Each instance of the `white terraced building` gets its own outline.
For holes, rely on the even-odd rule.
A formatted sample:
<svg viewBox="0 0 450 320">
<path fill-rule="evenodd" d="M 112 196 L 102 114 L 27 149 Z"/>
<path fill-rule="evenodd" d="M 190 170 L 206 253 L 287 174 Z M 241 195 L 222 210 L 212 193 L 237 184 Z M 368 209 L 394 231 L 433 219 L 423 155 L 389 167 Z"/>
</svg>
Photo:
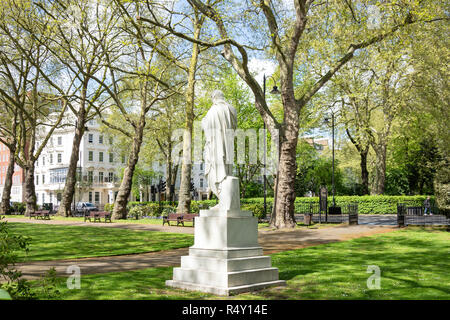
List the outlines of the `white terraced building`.
<svg viewBox="0 0 450 320">
<path fill-rule="evenodd" d="M 110 143 L 100 131 L 98 121 L 92 120 L 87 123 L 88 130 L 84 135 L 81 141 L 78 166 L 79 177 L 81 177 L 81 181 L 77 183 L 74 202 L 91 202 L 102 208 L 106 203 L 113 203 L 118 191 L 120 184 L 118 177 L 118 169 L 124 166 L 125 159 L 110 151 Z M 35 165 L 35 182 L 37 202 L 40 206 L 44 203 L 53 203 L 54 206 L 60 204 L 69 165 L 72 149 L 72 143 L 74 135 L 74 125 L 56 130 L 53 134 Z M 71 117 L 67 121 L 75 124 L 75 119 Z"/>
</svg>

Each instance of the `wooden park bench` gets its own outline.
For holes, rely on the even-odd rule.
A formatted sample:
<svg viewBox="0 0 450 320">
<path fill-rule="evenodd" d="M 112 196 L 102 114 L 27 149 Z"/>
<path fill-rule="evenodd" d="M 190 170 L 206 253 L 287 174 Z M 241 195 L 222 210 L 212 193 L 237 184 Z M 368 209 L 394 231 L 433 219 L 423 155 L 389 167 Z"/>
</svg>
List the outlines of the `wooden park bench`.
<svg viewBox="0 0 450 320">
<path fill-rule="evenodd" d="M 91 218 L 95 219 L 94 220 L 93 222 L 101 222 L 101 218 L 105 218 L 104 219 L 105 224 L 107 221 L 112 222 L 111 219 L 111 213 L 106 211 L 86 211 L 84 215 L 84 219 L 85 223 L 88 219 L 91 223 L 92 222 Z"/>
<path fill-rule="evenodd" d="M 183 214 L 180 220 L 180 222 L 184 227 L 184 222 L 192 222 L 194 227 L 195 225 L 195 219 L 193 218 L 200 216 L 197 214 Z"/>
<path fill-rule="evenodd" d="M 177 227 L 181 222 L 181 221 L 183 214 L 171 213 L 169 213 L 168 216 L 163 216 L 163 226 L 164 226 L 166 222 L 170 227 L 170 221 L 176 221 L 177 223 Z"/>
<path fill-rule="evenodd" d="M 48 210 L 38 210 L 40 211 L 36 211 L 30 214 L 30 220 L 33 216 L 35 219 L 50 220 L 50 211 Z"/>
</svg>

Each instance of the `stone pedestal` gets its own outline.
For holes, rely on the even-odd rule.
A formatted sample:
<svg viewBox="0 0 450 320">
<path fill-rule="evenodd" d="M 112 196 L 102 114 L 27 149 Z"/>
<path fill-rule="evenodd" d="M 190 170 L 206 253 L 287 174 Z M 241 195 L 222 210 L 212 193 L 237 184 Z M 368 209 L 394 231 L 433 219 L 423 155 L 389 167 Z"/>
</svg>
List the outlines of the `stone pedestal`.
<svg viewBox="0 0 450 320">
<path fill-rule="evenodd" d="M 199 291 L 222 295 L 251 291 L 273 286 L 285 285 L 285 281 L 278 280 L 278 269 L 271 267 L 271 260 L 269 256 L 263 256 L 257 239 L 258 233 L 257 218 L 252 216 L 251 212 L 236 210 L 213 209 L 200 211 L 200 216 L 195 218 L 195 237 L 194 244 L 189 250 L 189 256 L 181 256 L 181 267 L 173 269 L 173 280 L 167 280 L 166 285 L 179 288 Z"/>
</svg>

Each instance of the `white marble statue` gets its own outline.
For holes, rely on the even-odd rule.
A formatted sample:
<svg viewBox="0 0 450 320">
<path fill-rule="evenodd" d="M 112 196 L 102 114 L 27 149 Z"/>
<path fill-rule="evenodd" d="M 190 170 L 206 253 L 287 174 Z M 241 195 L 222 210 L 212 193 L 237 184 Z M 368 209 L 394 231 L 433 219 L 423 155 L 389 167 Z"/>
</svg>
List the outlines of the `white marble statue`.
<svg viewBox="0 0 450 320">
<path fill-rule="evenodd" d="M 232 176 L 234 156 L 234 133 L 237 126 L 237 112 L 230 104 L 226 102 L 223 93 L 219 89 L 212 92 L 212 106 L 202 121 L 202 128 L 205 132 L 206 142 L 204 151 L 205 169 L 205 174 L 209 189 L 219 198 L 219 204 L 211 209 L 223 209 L 227 210 L 234 209 L 239 209 L 240 205 L 239 200 L 239 183 L 238 179 Z"/>
<path fill-rule="evenodd" d="M 237 123 L 237 117 L 236 110 L 226 102 L 222 92 L 215 90 L 212 94 L 213 105 L 201 123 L 206 137 L 204 157 L 205 163 L 205 174 L 210 188 L 218 197 L 219 201 L 218 206 L 205 210 L 200 210 L 199 216 L 195 217 L 194 245 L 189 248 L 189 255 L 181 257 L 181 266 L 173 269 L 173 279 L 165 281 L 167 286 L 222 295 L 227 295 L 258 290 L 273 286 L 282 286 L 286 284 L 284 280 L 279 280 L 278 268 L 272 267 L 270 256 L 263 256 L 263 249 L 258 242 L 258 220 L 250 211 L 240 210 L 239 187 L 239 179 L 232 176 L 234 156 L 234 135 Z"/>
</svg>

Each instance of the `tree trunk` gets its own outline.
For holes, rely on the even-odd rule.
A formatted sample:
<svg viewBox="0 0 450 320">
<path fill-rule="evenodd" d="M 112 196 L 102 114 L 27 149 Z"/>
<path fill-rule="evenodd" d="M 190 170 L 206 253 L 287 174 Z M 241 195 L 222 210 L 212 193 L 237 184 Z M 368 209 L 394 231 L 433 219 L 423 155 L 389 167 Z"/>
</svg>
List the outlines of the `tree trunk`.
<svg viewBox="0 0 450 320">
<path fill-rule="evenodd" d="M 384 144 L 380 144 L 375 148 L 376 158 L 375 164 L 376 166 L 376 173 L 375 184 L 373 193 L 377 195 L 379 195 L 383 194 L 385 189 L 386 169 L 386 156 L 387 146 Z"/>
<path fill-rule="evenodd" d="M 170 185 L 171 185 L 173 178 L 173 172 L 172 167 L 173 163 L 172 162 L 171 154 L 170 149 L 171 151 L 171 145 L 169 141 L 168 147 L 169 145 L 168 152 L 169 156 L 166 159 L 166 174 L 165 172 L 166 180 L 166 189 L 164 193 L 165 193 L 165 199 L 166 201 L 170 201 L 171 199 Z"/>
<path fill-rule="evenodd" d="M 181 177 L 179 194 L 177 212 L 180 213 L 190 213 L 191 195 L 191 183 L 192 163 L 191 159 L 192 149 L 192 138 L 194 114 L 195 77 L 196 73 L 199 54 L 199 45 L 193 42 L 192 54 L 188 74 L 188 87 L 186 93 L 186 110 L 185 119 L 186 126 L 183 138 L 183 158 L 181 170 Z M 201 27 L 203 22 L 203 18 L 195 24 L 194 37 L 198 39 L 200 36 Z"/>
<path fill-rule="evenodd" d="M 113 219 L 126 219 L 127 215 L 127 205 L 129 197 L 131 192 L 132 184 L 132 180 L 135 168 L 139 158 L 139 154 L 143 139 L 143 132 L 145 125 L 145 115 L 141 115 L 140 121 L 135 130 L 135 135 L 129 154 L 127 167 L 125 168 L 123 177 L 119 191 L 117 195 L 112 216 Z"/>
<path fill-rule="evenodd" d="M 363 148 L 363 145 L 360 140 L 358 141 L 351 135 L 349 130 L 347 127 L 346 132 L 349 138 L 357 150 L 360 156 L 361 179 L 362 181 L 363 190 L 362 190 L 364 195 L 368 195 L 369 193 L 369 175 L 367 167 L 367 161 L 370 145 L 366 144 Z"/>
<path fill-rule="evenodd" d="M 360 161 L 361 175 L 363 190 L 362 188 L 363 195 L 368 195 L 369 193 L 369 173 L 367 167 L 367 159 L 368 155 L 369 147 L 368 147 L 361 152 L 360 153 Z"/>
<path fill-rule="evenodd" d="M 294 215 L 295 191 L 295 181 L 297 169 L 296 156 L 296 149 L 298 140 L 299 122 L 298 112 L 293 108 L 285 108 L 285 122 L 286 124 L 284 134 L 280 134 L 280 155 L 276 180 L 275 191 L 276 197 L 274 200 L 274 204 L 273 213 L 271 221 L 271 226 L 277 228 L 295 228 L 296 224 Z"/>
<path fill-rule="evenodd" d="M 36 210 L 36 203 L 37 199 L 36 198 L 34 176 L 34 162 L 28 161 L 24 169 L 25 169 L 25 192 L 26 210 L 25 215 L 28 216 Z"/>
<path fill-rule="evenodd" d="M 185 129 L 183 140 L 183 159 L 181 169 L 181 177 L 179 194 L 177 212 L 180 213 L 186 213 L 190 212 L 191 196 L 190 188 L 191 186 L 191 176 L 192 168 L 191 157 L 192 125 L 192 121 L 190 127 L 190 128 Z"/>
<path fill-rule="evenodd" d="M 9 158 L 9 162 L 8 164 L 5 178 L 5 182 L 3 191 L 1 204 L 0 209 L 0 214 L 6 214 L 9 212 L 10 208 L 10 199 L 11 191 L 12 187 L 15 162 L 15 157 L 14 159 L 15 154 L 15 150 L 10 149 Z"/>
<path fill-rule="evenodd" d="M 74 139 L 73 137 L 72 149 L 67 176 L 60 206 L 57 214 L 61 216 L 67 217 L 71 215 L 71 208 L 72 204 L 75 194 L 76 178 L 77 172 L 77 165 L 79 160 L 79 156 L 80 144 L 84 133 L 85 123 L 85 112 L 84 108 L 80 108 L 77 119 L 77 126 L 76 124 Z"/>
</svg>

